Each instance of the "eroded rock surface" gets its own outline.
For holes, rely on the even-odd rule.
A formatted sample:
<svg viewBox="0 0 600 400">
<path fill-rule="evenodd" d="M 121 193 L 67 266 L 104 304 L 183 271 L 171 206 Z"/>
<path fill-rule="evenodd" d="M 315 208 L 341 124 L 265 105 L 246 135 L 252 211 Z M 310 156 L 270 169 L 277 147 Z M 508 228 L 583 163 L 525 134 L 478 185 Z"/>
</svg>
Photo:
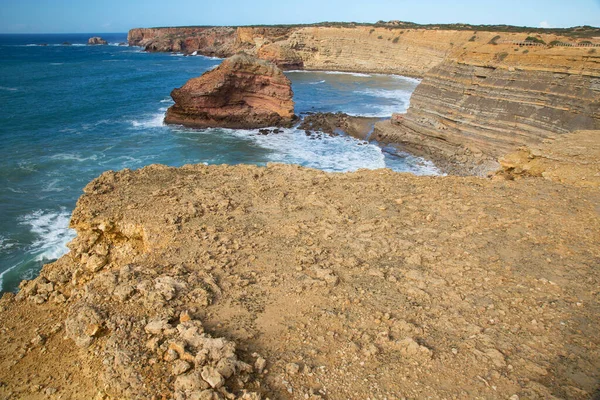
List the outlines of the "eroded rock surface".
<svg viewBox="0 0 600 400">
<path fill-rule="evenodd" d="M 498 168 L 496 160 L 522 146 L 535 147 L 547 139 L 555 139 L 572 131 L 600 129 L 600 54 L 585 48 L 527 48 L 507 44 L 497 45 L 485 45 L 457 52 L 429 71 L 411 97 L 411 105 L 406 114 L 395 115 L 390 122 L 378 124 L 373 137 L 380 141 L 402 144 L 410 152 L 445 160 L 450 163 L 468 165 L 464 172 L 483 175 Z"/>
<path fill-rule="evenodd" d="M 78 237 L 70 244 L 71 252 L 43 269 L 39 278 L 23 283 L 17 296 L 5 295 L 0 302 L 0 398 L 176 398 L 307 399 L 378 398 L 557 398 L 590 399 L 600 385 L 599 283 L 600 194 L 596 188 L 525 176 L 514 180 L 448 177 L 420 177 L 381 170 L 334 175 L 293 166 L 195 166 L 176 168 L 153 166 L 134 171 L 108 172 L 88 184 L 71 218 Z"/>
<path fill-rule="evenodd" d="M 289 126 L 295 121 L 293 95 L 290 81 L 277 66 L 272 63 L 243 53 L 240 53 L 223 61 L 218 68 L 205 73 L 200 77 L 189 80 L 183 87 L 173 90 L 171 95 L 176 103 L 166 111 L 165 123 L 180 124 L 193 127 L 258 128 L 274 126 Z"/>
<path fill-rule="evenodd" d="M 342 132 L 358 139 L 367 139 L 373 130 L 375 123 L 382 119 L 380 118 L 351 116 L 344 113 L 339 112 L 337 113 L 313 113 L 305 116 L 298 128 L 308 132 L 317 131 L 332 134 L 336 134 Z"/>
</svg>

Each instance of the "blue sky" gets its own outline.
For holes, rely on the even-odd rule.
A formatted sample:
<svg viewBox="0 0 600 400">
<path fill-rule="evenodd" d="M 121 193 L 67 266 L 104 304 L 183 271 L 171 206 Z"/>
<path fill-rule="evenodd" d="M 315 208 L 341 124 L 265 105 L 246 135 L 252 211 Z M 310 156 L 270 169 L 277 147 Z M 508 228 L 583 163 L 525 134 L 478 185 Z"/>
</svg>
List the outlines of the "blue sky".
<svg viewBox="0 0 600 400">
<path fill-rule="evenodd" d="M 486 0 L 451 1 L 443 0 L 297 0 L 292 2 L 284 0 L 211 0 L 112 0 L 92 1 L 70 0 L 0 0 L 0 33 L 35 33 L 124 32 L 134 27 L 197 25 L 237 25 L 309 23 L 327 21 L 375 22 L 379 20 L 400 20 L 421 23 L 448 23 L 459 22 L 475 24 L 504 24 L 539 27 L 566 27 L 582 25 L 600 26 L 600 0 L 548 0 L 544 1 L 532 0 L 525 1 L 507 0 L 493 2 Z"/>
</svg>

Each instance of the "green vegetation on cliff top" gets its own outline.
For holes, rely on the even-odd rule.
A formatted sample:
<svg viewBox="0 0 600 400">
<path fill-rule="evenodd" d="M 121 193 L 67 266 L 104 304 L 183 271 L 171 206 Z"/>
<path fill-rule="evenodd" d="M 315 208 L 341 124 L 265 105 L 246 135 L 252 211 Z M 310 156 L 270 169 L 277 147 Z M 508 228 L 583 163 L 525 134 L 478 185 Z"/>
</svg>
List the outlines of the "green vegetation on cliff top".
<svg viewBox="0 0 600 400">
<path fill-rule="evenodd" d="M 552 34 L 561 35 L 576 38 L 587 38 L 596 36 L 600 36 L 600 28 L 586 25 L 582 26 L 567 28 L 540 28 L 520 26 L 502 25 L 475 25 L 458 23 L 450 24 L 419 24 L 410 22 L 396 21 L 379 21 L 375 23 L 335 22 L 326 21 L 318 23 L 308 24 L 256 25 L 245 25 L 245 27 L 281 28 L 286 29 L 306 27 L 330 27 L 351 28 L 361 26 L 377 27 L 391 29 L 417 29 L 440 30 L 469 30 L 485 32 L 502 32 Z M 219 26 L 183 26 L 179 27 L 156 27 L 152 29 L 173 28 L 213 28 Z"/>
</svg>

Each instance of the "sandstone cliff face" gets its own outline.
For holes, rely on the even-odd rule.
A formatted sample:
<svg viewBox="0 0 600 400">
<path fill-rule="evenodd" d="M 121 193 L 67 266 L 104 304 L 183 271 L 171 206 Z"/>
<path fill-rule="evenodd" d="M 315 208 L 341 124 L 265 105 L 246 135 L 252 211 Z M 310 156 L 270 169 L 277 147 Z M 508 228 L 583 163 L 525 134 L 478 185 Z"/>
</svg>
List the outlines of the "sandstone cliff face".
<svg viewBox="0 0 600 400">
<path fill-rule="evenodd" d="M 499 46 L 486 45 L 475 49 L 454 54 L 428 72 L 411 97 L 411 105 L 406 114 L 396 116 L 391 123 L 380 123 L 373 137 L 379 141 L 400 143 L 420 151 L 442 153 L 461 162 L 476 159 L 475 165 L 490 158 L 495 159 L 521 146 L 538 144 L 545 139 L 552 139 L 569 132 L 580 129 L 600 129 L 600 56 L 586 49 L 565 48 L 528 50 L 509 45 Z"/>
<path fill-rule="evenodd" d="M 356 27 L 240 27 L 236 28 L 228 27 L 155 28 L 130 30 L 128 37 L 129 44 L 141 46 L 150 51 L 172 51 L 190 53 L 195 51 L 204 55 L 228 57 L 241 50 L 274 62 L 284 69 L 301 68 L 315 70 L 333 70 L 359 72 L 391 73 L 419 77 L 434 66 L 440 63 L 451 51 L 469 40 L 474 34 L 470 31 L 445 31 L 421 29 L 398 29 L 358 26 Z M 489 41 L 495 34 L 491 32 L 478 33 L 478 41 Z M 516 34 L 505 34 L 504 38 L 521 38 Z"/>
<path fill-rule="evenodd" d="M 171 95 L 176 103 L 167 110 L 165 122 L 195 127 L 256 128 L 274 126 L 289 126 L 295 118 L 293 96 L 290 81 L 277 66 L 267 61 L 258 59 L 244 53 L 240 53 L 226 60 L 217 68 L 189 81 L 181 88 L 172 90 Z"/>
<path fill-rule="evenodd" d="M 578 186 L 600 187 L 600 130 L 594 131 L 578 131 L 563 135 L 554 140 L 546 142 L 534 147 L 524 147 L 503 157 L 499 160 L 501 168 L 496 175 L 509 179 L 528 177 L 542 177 L 546 179 Z"/>
</svg>

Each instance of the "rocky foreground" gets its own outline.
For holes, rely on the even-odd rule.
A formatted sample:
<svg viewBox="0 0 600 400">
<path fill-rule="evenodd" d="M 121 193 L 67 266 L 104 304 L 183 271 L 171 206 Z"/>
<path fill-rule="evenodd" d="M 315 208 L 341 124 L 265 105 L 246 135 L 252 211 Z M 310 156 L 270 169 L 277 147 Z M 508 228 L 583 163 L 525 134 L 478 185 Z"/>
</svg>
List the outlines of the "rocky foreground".
<svg viewBox="0 0 600 400">
<path fill-rule="evenodd" d="M 333 174 L 291 166 L 151 166 L 135 171 L 107 172 L 87 185 L 70 221 L 79 236 L 70 244 L 71 252 L 43 269 L 39 278 L 22 284 L 18 295 L 5 294 L 0 304 L 0 398 L 62 399 L 221 399 L 399 399 L 403 398 L 512 399 L 591 399 L 600 387 L 600 269 L 600 192 L 598 186 L 600 146 L 597 131 L 584 133 L 591 140 L 578 152 L 578 138 L 529 152 L 531 157 L 518 154 L 504 161 L 505 168 L 497 178 L 420 177 L 383 170 Z"/>
</svg>

